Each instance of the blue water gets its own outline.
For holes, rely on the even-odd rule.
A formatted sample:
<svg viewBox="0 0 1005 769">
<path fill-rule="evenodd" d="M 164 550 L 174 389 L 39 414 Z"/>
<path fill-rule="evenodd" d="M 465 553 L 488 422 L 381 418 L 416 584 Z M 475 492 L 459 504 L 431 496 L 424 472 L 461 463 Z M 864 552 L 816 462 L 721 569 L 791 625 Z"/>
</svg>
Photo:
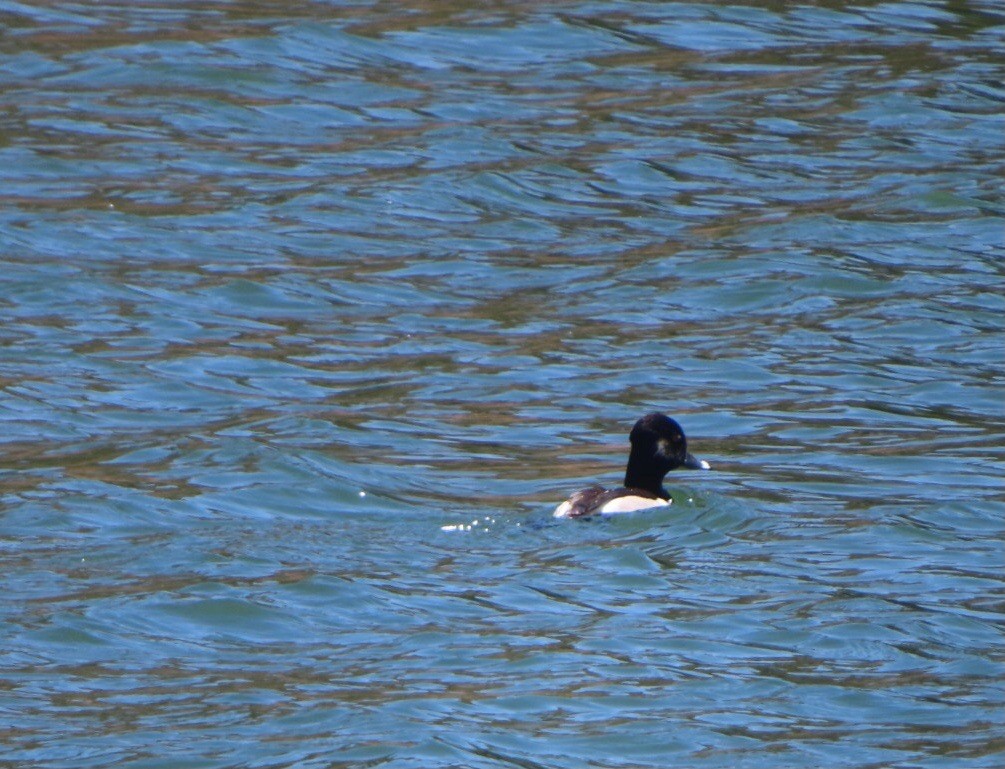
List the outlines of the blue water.
<svg viewBox="0 0 1005 769">
<path fill-rule="evenodd" d="M 1003 762 L 1005 258 L 1005 12 L 996 1 L 754 4 L 609 2 L 510 3 L 0 2 L 0 766 L 80 769 L 720 767 L 1000 767 Z M 631 423 L 652 409 L 673 414 L 713 471 L 669 475 L 670 508 L 607 518 L 555 521 L 553 506 L 582 485 L 621 482 Z"/>
</svg>

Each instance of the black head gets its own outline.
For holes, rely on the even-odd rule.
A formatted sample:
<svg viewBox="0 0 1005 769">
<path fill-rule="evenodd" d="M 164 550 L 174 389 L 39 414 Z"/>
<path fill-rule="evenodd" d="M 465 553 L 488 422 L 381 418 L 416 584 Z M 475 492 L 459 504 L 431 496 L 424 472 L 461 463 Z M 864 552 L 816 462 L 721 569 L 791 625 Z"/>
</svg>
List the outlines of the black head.
<svg viewBox="0 0 1005 769">
<path fill-rule="evenodd" d="M 682 466 L 692 469 L 709 469 L 709 464 L 695 458 L 688 452 L 686 438 L 682 429 L 675 420 L 660 413 L 651 413 L 638 420 L 630 433 L 631 451 L 627 468 L 625 486 L 652 490 L 654 486 L 662 491 L 662 480 L 667 472 Z"/>
</svg>

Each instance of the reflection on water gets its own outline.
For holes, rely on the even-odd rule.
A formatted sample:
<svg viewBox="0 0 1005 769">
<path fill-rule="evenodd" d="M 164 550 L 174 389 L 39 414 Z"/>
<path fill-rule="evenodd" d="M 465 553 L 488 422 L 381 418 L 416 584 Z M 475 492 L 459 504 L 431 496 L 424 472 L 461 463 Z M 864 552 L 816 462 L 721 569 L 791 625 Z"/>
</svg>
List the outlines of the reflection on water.
<svg viewBox="0 0 1005 769">
<path fill-rule="evenodd" d="M 765 5 L 598 3 L 277 4 L 268 2 L 89 5 L 2 6 L 0 141 L 3 265 L 0 293 L 0 564 L 7 579 L 2 638 L 5 759 L 23 767 L 595 766 L 994 766 L 1001 743 L 1002 289 L 1002 11 L 992 2 Z M 715 473 L 671 475 L 671 508 L 601 520 L 553 522 L 553 504 L 583 483 L 620 481 L 630 424 L 653 408 L 674 414 Z"/>
</svg>

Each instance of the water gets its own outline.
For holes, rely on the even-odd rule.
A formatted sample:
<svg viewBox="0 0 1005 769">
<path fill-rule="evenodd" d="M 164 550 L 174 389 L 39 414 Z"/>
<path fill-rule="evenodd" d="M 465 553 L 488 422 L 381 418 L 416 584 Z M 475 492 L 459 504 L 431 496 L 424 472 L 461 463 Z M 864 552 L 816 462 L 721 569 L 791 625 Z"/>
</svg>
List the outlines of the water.
<svg viewBox="0 0 1005 769">
<path fill-rule="evenodd" d="M 1003 36 L 1005 13 L 994 1 L 836 4 L 596 3 L 55 3 L 0 3 L 0 235 L 0 546 L 0 766 L 53 768 L 394 767 L 990 767 L 1002 765 L 1003 488 Z M 620 481 L 630 424 L 653 408 L 676 416 L 714 472 L 671 475 L 671 508 L 601 520 L 553 521 L 550 509 L 576 487 Z"/>
</svg>

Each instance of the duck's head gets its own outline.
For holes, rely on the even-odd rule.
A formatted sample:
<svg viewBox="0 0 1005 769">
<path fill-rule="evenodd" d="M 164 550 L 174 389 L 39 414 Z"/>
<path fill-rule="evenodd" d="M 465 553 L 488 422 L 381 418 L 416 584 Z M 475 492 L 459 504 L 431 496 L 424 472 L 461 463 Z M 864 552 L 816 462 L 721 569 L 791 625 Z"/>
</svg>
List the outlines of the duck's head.
<svg viewBox="0 0 1005 769">
<path fill-rule="evenodd" d="M 630 434 L 629 439 L 632 447 L 631 456 L 643 461 L 647 458 L 653 469 L 658 468 L 661 477 L 671 470 L 681 467 L 692 469 L 711 469 L 706 461 L 698 459 L 688 452 L 686 437 L 679 423 L 664 414 L 654 412 L 643 417 L 636 422 Z"/>
</svg>

